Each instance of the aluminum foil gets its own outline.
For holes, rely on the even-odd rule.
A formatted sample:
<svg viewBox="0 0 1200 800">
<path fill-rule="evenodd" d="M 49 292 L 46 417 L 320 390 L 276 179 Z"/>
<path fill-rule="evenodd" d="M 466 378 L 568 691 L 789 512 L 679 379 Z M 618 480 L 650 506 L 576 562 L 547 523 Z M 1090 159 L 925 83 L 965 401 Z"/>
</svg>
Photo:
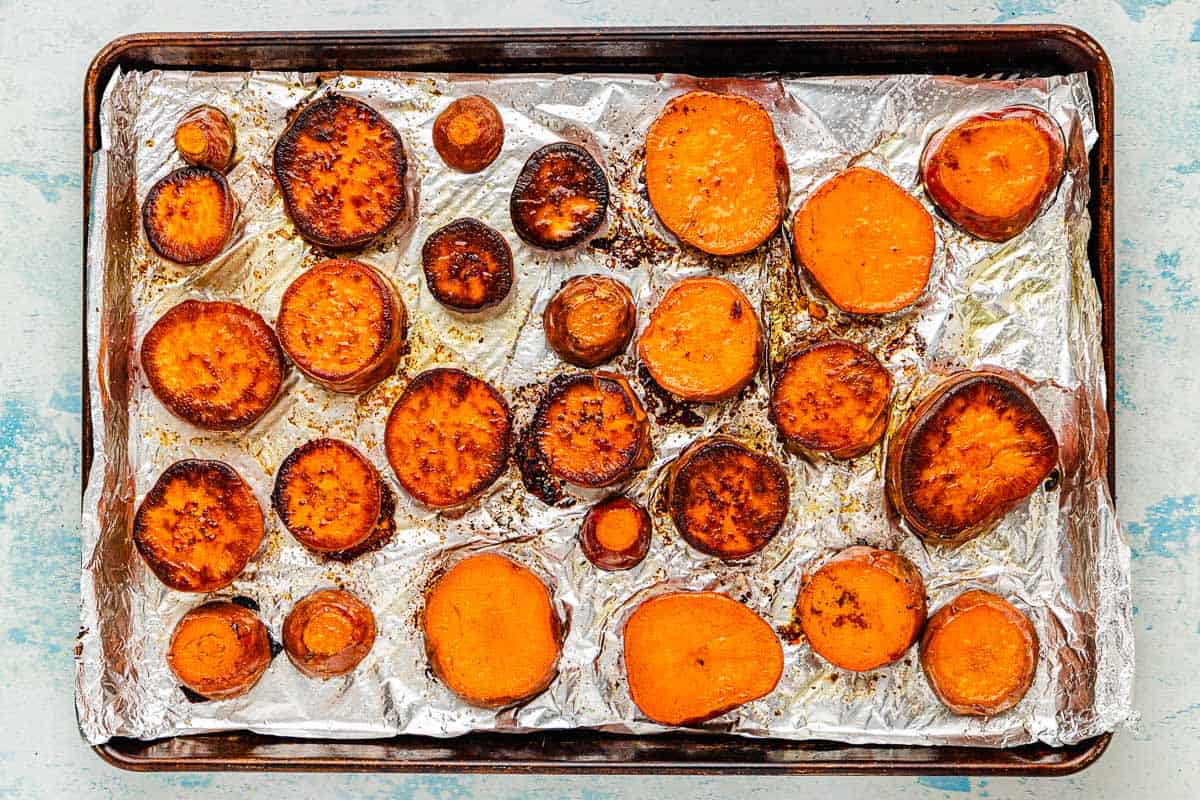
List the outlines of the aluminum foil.
<svg viewBox="0 0 1200 800">
<path fill-rule="evenodd" d="M 620 625 L 635 603 L 668 587 L 721 590 L 746 603 L 785 635 L 786 667 L 776 691 L 704 725 L 703 729 L 754 736 L 888 743 L 1006 746 L 1033 741 L 1066 744 L 1113 729 L 1130 714 L 1133 665 L 1128 555 L 1104 480 L 1108 437 L 1098 295 L 1087 261 L 1087 153 L 1098 139 L 1085 75 L 1009 80 L 918 76 L 704 80 L 678 76 L 216 74 L 156 71 L 119 73 L 108 87 L 101 114 L 104 147 L 95 157 L 88 286 L 89 387 L 96 448 L 83 507 L 82 627 L 77 650 L 77 707 L 82 733 L 93 744 L 117 735 L 146 738 L 235 728 L 291 736 L 345 738 L 584 727 L 638 733 L 661 732 L 632 705 L 621 666 Z M 608 574 L 589 566 L 575 540 L 592 494 L 572 493 L 564 507 L 551 507 L 525 492 L 515 466 L 464 514 L 425 511 L 398 489 L 397 534 L 387 547 L 346 564 L 321 559 L 294 542 L 268 507 L 277 464 L 300 443 L 325 434 L 352 440 L 391 481 L 381 442 L 386 413 L 411 376 L 436 365 L 461 366 L 501 387 L 522 427 L 547 380 L 568 369 L 547 349 L 540 313 L 565 277 L 592 272 L 611 273 L 632 287 L 641 321 L 670 284 L 689 274 L 717 273 L 737 283 L 757 304 L 769 339 L 768 366 L 738 399 L 720 404 L 682 406 L 654 392 L 639 375 L 632 349 L 616 360 L 655 415 L 653 462 L 621 489 L 656 510 L 665 466 L 695 437 L 720 431 L 745 440 L 785 463 L 793 486 L 785 529 L 762 553 L 729 565 L 690 550 L 659 512 L 649 557 L 634 570 Z M 1022 235 L 1000 245 L 971 238 L 937 215 L 938 256 L 927 293 L 912 308 L 876 319 L 852 319 L 834 309 L 791 263 L 785 230 L 750 255 L 717 260 L 680 247 L 658 223 L 645 197 L 640 159 L 645 130 L 670 97 L 697 84 L 749 94 L 769 108 L 791 169 L 790 215 L 817 184 L 853 162 L 882 170 L 933 210 L 918 181 L 918 160 L 924 142 L 939 128 L 974 113 L 1021 102 L 1045 109 L 1059 122 L 1069 141 L 1067 174 L 1051 204 Z M 284 287 L 323 256 L 296 236 L 270 175 L 271 151 L 290 110 L 330 89 L 358 97 L 377 108 L 402 132 L 418 186 L 420 217 L 355 256 L 393 275 L 410 314 L 409 351 L 394 375 L 361 397 L 332 394 L 292 370 L 277 405 L 253 427 L 240 433 L 204 432 L 170 416 L 149 390 L 135 356 L 140 338 L 158 316 L 185 297 L 231 299 L 274 321 Z M 860 341 L 880 356 L 896 378 L 891 430 L 940 378 L 957 369 L 996 365 L 1022 372 L 1063 445 L 1059 478 L 1006 517 L 996 531 L 955 549 L 927 549 L 889 513 L 882 488 L 882 447 L 852 461 L 808 460 L 784 452 L 765 416 L 769 371 L 792 346 L 833 333 Z M 269 524 L 263 548 L 242 576 L 218 597 L 251 597 L 276 638 L 292 603 L 320 586 L 341 585 L 368 601 L 380 625 L 374 649 L 352 675 L 323 682 L 306 678 L 279 656 L 251 693 L 219 702 L 190 703 L 163 661 L 170 633 L 182 614 L 207 598 L 165 590 L 138 558 L 128 537 L 133 510 L 165 466 L 185 457 L 217 458 L 232 464 L 256 490 Z M 925 576 L 931 611 L 972 586 L 1008 596 L 1032 617 L 1042 644 L 1036 682 L 1015 710 L 986 719 L 954 716 L 937 703 L 911 651 L 897 664 L 860 675 L 834 669 L 788 635 L 801 576 L 835 551 L 857 542 L 899 549 Z M 429 673 L 417 624 L 429 576 L 453 558 L 478 550 L 502 551 L 544 575 L 569 626 L 558 678 L 546 692 L 517 708 L 495 712 L 467 707 Z M 225 108 L 238 128 L 236 163 L 229 177 L 242 206 L 230 247 L 208 266 L 184 270 L 154 257 L 137 216 L 148 187 L 179 164 L 170 140 L 176 119 L 199 102 Z M 534 148 L 559 139 L 577 141 L 602 160 L 614 194 L 606 227 L 591 244 L 562 255 L 534 251 L 512 233 L 507 202 L 517 171 Z M 518 278 L 508 301 L 482 318 L 458 316 L 437 305 L 422 284 L 418 250 L 427 233 L 461 215 L 478 217 L 501 231 L 513 247 Z M 431 147 L 431 123 L 450 98 L 474 93 L 492 98 L 508 126 L 503 156 L 479 176 L 447 170 Z"/>
</svg>

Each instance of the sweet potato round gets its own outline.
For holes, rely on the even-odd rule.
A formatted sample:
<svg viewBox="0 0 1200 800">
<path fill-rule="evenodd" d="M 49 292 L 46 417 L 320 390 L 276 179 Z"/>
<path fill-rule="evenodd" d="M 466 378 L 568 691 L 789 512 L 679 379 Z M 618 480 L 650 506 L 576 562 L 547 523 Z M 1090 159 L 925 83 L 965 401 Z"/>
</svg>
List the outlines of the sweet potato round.
<svg viewBox="0 0 1200 800">
<path fill-rule="evenodd" d="M 306 548 L 319 553 L 335 553 L 349 550 L 360 545 L 375 533 L 382 509 L 382 484 L 375 466 L 354 447 L 340 440 L 323 438 L 307 442 L 294 450 L 285 458 L 278 471 L 272 496 L 273 508 L 288 531 Z"/>
<path fill-rule="evenodd" d="M 613 358 L 625 350 L 636 327 L 636 306 L 630 290 L 617 279 L 601 275 L 583 275 L 566 280 L 547 306 L 543 314 L 543 324 L 548 343 L 565 362 L 587 368 L 595 367 Z"/>
<path fill-rule="evenodd" d="M 621 496 L 612 496 L 594 505 L 587 513 L 579 534 L 580 546 L 586 558 L 597 568 L 608 571 L 618 571 L 632 568 L 644 559 L 650 547 L 652 526 L 648 512 L 640 504 Z"/>
<path fill-rule="evenodd" d="M 1039 656 L 1038 636 L 1030 620 L 1010 603 L 995 594 L 981 590 L 971 590 L 962 594 L 936 612 L 929 620 L 920 645 L 921 664 L 930 686 L 940 701 L 956 714 L 982 716 L 998 714 L 1015 706 L 1026 694 L 1034 679 Z"/>
<path fill-rule="evenodd" d="M 422 620 L 426 652 L 435 675 L 468 704 L 485 708 L 502 708 L 530 699 L 545 690 L 556 676 L 564 631 L 545 583 L 529 569 L 496 553 L 470 556 L 457 563 L 435 583 L 426 596 Z"/>
<path fill-rule="evenodd" d="M 842 551 L 827 561 L 805 581 L 796 602 L 796 613 L 805 636 L 814 652 L 835 666 L 857 672 L 867 671 L 898 661 L 916 640 L 927 618 L 924 583 L 918 570 L 907 558 L 895 552 L 862 546 L 853 546 Z"/>
<path fill-rule="evenodd" d="M 1011 380 L 993 372 L 964 371 L 942 382 L 910 412 L 909 416 L 889 442 L 885 476 L 888 499 L 913 532 L 930 544 L 958 545 L 991 529 L 1008 511 L 1025 500 L 1044 481 L 1059 460 L 1056 436 L 1032 399 Z"/>
<path fill-rule="evenodd" d="M 376 626 L 373 612 L 361 599 L 346 591 L 338 589 L 322 589 L 309 594 L 300 600 L 287 615 L 283 627 L 283 645 L 289 659 L 300 672 L 308 677 L 325 679 L 346 674 L 354 670 L 371 649 L 376 635 Z"/>
<path fill-rule="evenodd" d="M 134 544 L 147 565 L 160 581 L 171 589 L 188 592 L 212 592 L 229 585 L 245 568 L 260 546 L 264 531 L 263 511 L 251 489 L 233 468 L 220 461 L 184 460 L 173 463 L 162 473 L 137 510 L 133 526 Z"/>
<path fill-rule="evenodd" d="M 600 228 L 606 217 L 609 199 L 607 180 L 599 164 L 584 148 L 569 142 L 557 142 L 540 148 L 531 155 L 518 175 L 510 199 L 510 213 L 515 232 L 529 245 L 548 250 L 562 250 L 581 244 Z"/>
<path fill-rule="evenodd" d="M 152 186 L 143 205 L 143 225 L 149 244 L 159 256 L 182 265 L 198 265 L 210 261 L 222 251 L 230 239 L 237 210 L 237 201 L 223 175 L 217 171 L 201 167 L 188 166 L 173 171 Z"/>
<path fill-rule="evenodd" d="M 183 685 L 200 696 L 213 700 L 225 699 L 247 693 L 257 682 L 270 664 L 271 650 L 268 630 L 253 611 L 232 602 L 211 602 L 188 611 L 178 622 L 171 637 L 167 655 L 168 666 Z"/>
<path fill-rule="evenodd" d="M 624 661 L 631 697 L 643 714 L 658 724 L 680 726 L 699 724 L 773 692 L 782 674 L 784 650 L 771 627 L 749 608 L 722 594 L 710 592 L 676 592 L 654 597 L 640 604 L 626 620 L 623 631 Z"/>
<path fill-rule="evenodd" d="M 505 128 L 501 117 L 493 103 L 482 96 L 473 95 L 455 100 L 435 119 L 432 134 L 434 147 L 447 165 L 456 170 L 466 173 L 480 172 L 492 163 L 501 151 L 505 135 Z"/>
<path fill-rule="evenodd" d="M 252 425 L 274 404 L 282 384 L 284 367 L 282 351 L 274 332 L 256 312 L 232 303 L 220 301 L 207 302 L 187 300 L 171 308 L 151 328 L 144 337 L 141 349 L 141 363 L 152 391 L 171 413 L 199 427 L 212 430 L 230 430 Z"/>
<path fill-rule="evenodd" d="M 1012 238 L 1030 225 L 1055 191 L 1064 172 L 1065 146 L 1059 125 L 1045 112 L 1032 107 L 1018 106 L 976 115 L 936 133 L 927 144 L 921 158 L 921 172 L 925 187 L 931 199 L 948 218 L 973 236 L 990 241 L 1002 241 Z"/>
<path fill-rule="evenodd" d="M 475 219 L 462 217 L 437 230 L 426 239 L 422 248 L 422 263 L 427 285 L 433 297 L 448 308 L 467 313 L 480 311 L 498 304 L 507 296 L 513 285 L 514 275 L 511 249 L 501 233 Z"/>
<path fill-rule="evenodd" d="M 201 105 L 191 109 L 181 117 L 175 129 L 173 139 L 177 151 L 187 164 L 224 172 L 230 164 L 235 146 L 235 129 L 228 117 L 221 109 L 208 105 Z"/>
</svg>

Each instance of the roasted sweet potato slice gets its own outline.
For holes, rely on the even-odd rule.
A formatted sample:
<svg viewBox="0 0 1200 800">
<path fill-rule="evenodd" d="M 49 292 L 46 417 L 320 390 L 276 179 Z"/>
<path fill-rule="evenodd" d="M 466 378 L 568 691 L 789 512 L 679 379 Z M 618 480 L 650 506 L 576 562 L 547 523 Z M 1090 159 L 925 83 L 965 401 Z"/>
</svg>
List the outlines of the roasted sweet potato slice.
<svg viewBox="0 0 1200 800">
<path fill-rule="evenodd" d="M 654 597 L 640 604 L 626 620 L 623 631 L 625 669 L 632 700 L 650 720 L 664 725 L 683 726 L 699 724 L 773 692 L 783 672 L 783 649 L 771 626 L 749 608 L 723 594 L 708 592 L 675 592 Z"/>
<path fill-rule="evenodd" d="M 355 448 L 339 439 L 322 438 L 307 442 L 293 450 L 278 469 L 271 504 L 286 528 L 306 548 L 321 553 L 335 553 L 357 547 L 375 532 L 382 508 L 382 489 L 380 477 L 373 464 Z"/>
<path fill-rule="evenodd" d="M 804 202 L 793 220 L 794 256 L 834 304 L 843 311 L 860 314 L 882 314 L 899 310 L 913 304 L 924 292 L 931 272 L 936 244 L 932 218 L 923 206 L 884 174 L 862 167 L 851 168 L 826 181 Z"/>
<path fill-rule="evenodd" d="M 895 552 L 863 546 L 853 546 L 839 552 L 805 580 L 796 602 L 795 614 L 813 651 L 836 667 L 858 672 L 867 671 L 898 661 L 916 640 L 926 620 L 925 587 L 919 571 L 907 558 Z"/>
<path fill-rule="evenodd" d="M 295 605 L 286 617 L 283 627 L 283 644 L 289 659 L 300 672 L 308 677 L 324 679 L 346 674 L 354 670 L 371 649 L 376 635 L 376 626 L 373 612 L 362 600 L 349 592 L 339 589 L 324 589 L 308 594 Z"/>
<path fill-rule="evenodd" d="M 590 488 L 599 488 L 617 483 L 648 463 L 651 453 L 649 422 L 640 400 L 623 376 L 603 371 L 560 376 L 552 381 L 536 410 L 533 420 L 533 442 L 551 474 L 574 485 Z"/>
<path fill-rule="evenodd" d="M 480 172 L 492 163 L 501 151 L 505 135 L 505 128 L 501 117 L 493 103 L 482 96 L 472 95 L 455 100 L 435 119 L 432 135 L 434 147 L 447 165 L 456 170 L 467 173 Z"/>
<path fill-rule="evenodd" d="M 929 619 L 920 646 L 921 663 L 930 686 L 941 702 L 956 714 L 982 716 L 998 714 L 1015 706 L 1026 694 L 1034 679 L 1039 656 L 1038 636 L 1030 620 L 1010 603 L 995 594 L 981 590 L 969 590 L 940 609 Z"/>
<path fill-rule="evenodd" d="M 181 117 L 175 129 L 173 139 L 177 151 L 187 164 L 223 172 L 229 167 L 235 147 L 235 129 L 227 115 L 218 108 L 208 105 L 201 105 L 191 109 Z"/>
<path fill-rule="evenodd" d="M 801 349 L 786 359 L 773 385 L 770 403 L 770 417 L 788 444 L 804 452 L 823 453 L 835 458 L 854 458 L 870 450 L 879 440 L 887 426 L 892 379 L 887 369 L 868 351 L 859 345 L 845 340 L 828 340 Z"/>
<path fill-rule="evenodd" d="M 777 461 L 728 437 L 715 436 L 699 439 L 688 446 L 669 467 L 666 486 L 668 505 L 675 528 L 690 545 L 701 552 L 729 561 L 750 556 L 765 547 L 780 530 L 788 514 L 790 491 L 787 473 Z"/>
<path fill-rule="evenodd" d="M 508 405 L 502 395 L 488 383 L 458 369 L 436 368 L 422 373 L 412 380 L 392 409 L 385 429 L 385 444 L 388 460 L 400 483 L 410 495 L 431 508 L 450 508 L 472 500 L 495 482 L 507 466 L 512 436 L 512 418 Z"/>
<path fill-rule="evenodd" d="M 395 370 L 404 349 L 407 312 L 391 281 L 373 267 L 353 260 L 339 259 L 322 262 L 303 273 L 289 285 L 282 297 L 276 327 L 281 346 L 300 370 L 313 381 L 334 391 L 354 393 L 364 391 L 388 376 Z"/>
<path fill-rule="evenodd" d="M 921 159 L 921 172 L 925 187 L 931 199 L 949 219 L 975 237 L 993 241 L 1003 241 L 1013 237 L 1031 224 L 1058 186 L 1064 171 L 1065 147 L 1061 129 L 1047 113 L 1031 107 L 1019 106 L 976 115 L 936 133 L 927 144 Z"/>
<path fill-rule="evenodd" d="M 172 634 L 167 655 L 168 666 L 183 685 L 200 696 L 212 700 L 225 699 L 244 694 L 256 684 L 270 664 L 271 648 L 267 629 L 257 615 L 246 607 L 230 602 L 211 602 L 190 610 L 180 619 Z"/>
<path fill-rule="evenodd" d="M 564 361 L 586 368 L 595 367 L 611 359 L 625 350 L 636 326 L 636 307 L 630 290 L 617 279 L 601 275 L 583 275 L 566 280 L 547 306 L 543 314 L 543 323 L 548 343 Z"/>
<path fill-rule="evenodd" d="M 763 348 L 763 333 L 757 316 L 747 297 L 732 283 L 716 277 L 689 277 L 671 286 L 654 310 L 638 342 L 638 356 L 659 386 L 678 397 L 689 401 L 715 402 L 733 397 L 753 379 L 761 364 Z"/>
<path fill-rule="evenodd" d="M 260 546 L 264 531 L 263 512 L 252 490 L 233 468 L 220 461 L 184 460 L 173 463 L 161 475 L 141 503 L 134 518 L 133 537 L 136 548 L 152 572 L 169 588 L 189 592 L 211 592 L 229 585 L 245 568 Z"/>
<path fill-rule="evenodd" d="M 606 218 L 609 196 L 607 181 L 599 164 L 583 147 L 567 142 L 557 142 L 540 148 L 531 155 L 518 175 L 510 199 L 510 212 L 514 229 L 523 240 L 534 247 L 550 250 L 562 250 L 581 244 L 599 229 Z"/>
<path fill-rule="evenodd" d="M 501 233 L 474 218 L 460 218 L 437 230 L 428 237 L 422 246 L 422 263 L 427 285 L 433 297 L 448 308 L 467 313 L 480 311 L 498 304 L 507 296 L 513 285 L 514 275 L 511 249 Z"/>
<path fill-rule="evenodd" d="M 1059 457 L 1056 436 L 1032 399 L 1011 380 L 994 372 L 966 372 L 956 373 L 937 387 L 912 410 L 901 427 L 889 441 L 886 475 L 887 494 L 896 511 L 917 535 L 930 544 L 959 545 L 989 530 L 1011 509 L 1026 499 L 1053 470 Z"/>
<path fill-rule="evenodd" d="M 729 255 L 747 252 L 762 244 L 777 231 L 782 220 L 789 192 L 788 167 L 769 115 L 756 101 L 736 95 L 693 91 L 673 99 L 651 126 L 647 134 L 645 172 L 649 200 L 662 223 L 680 240 L 712 255 Z"/>
<path fill-rule="evenodd" d="M 328 94 L 304 107 L 285 130 L 274 148 L 274 171 L 288 214 L 301 236 L 311 243 L 335 250 L 364 246 L 395 224 L 408 209 L 409 200 L 406 186 L 407 160 L 401 136 L 391 124 L 366 103 L 345 96 Z"/>
<path fill-rule="evenodd" d="M 480 554 L 463 559 L 438 579 L 426 596 L 422 622 L 426 651 L 435 676 L 467 703 L 484 708 L 501 708 L 522 702 L 543 692 L 556 676 L 564 629 L 552 604 L 551 593 L 541 579 L 526 567 L 498 554 Z"/>
<path fill-rule="evenodd" d="M 580 546 L 586 558 L 597 568 L 608 571 L 616 571 L 630 569 L 642 561 L 647 554 L 650 546 L 652 526 L 649 515 L 645 508 L 633 501 L 621 496 L 612 496 L 594 505 L 586 515 L 579 536 Z"/>
<path fill-rule="evenodd" d="M 210 169 L 190 166 L 173 171 L 152 186 L 143 205 L 143 225 L 149 244 L 159 256 L 182 265 L 198 265 L 210 261 L 222 251 L 230 239 L 237 210 L 237 202 L 223 174 Z"/>
<path fill-rule="evenodd" d="M 230 430 L 250 425 L 260 418 L 274 403 L 282 384 L 284 365 L 282 352 L 274 332 L 256 312 L 232 303 L 220 301 L 208 302 L 189 300 L 170 308 L 151 328 L 144 337 L 141 349 L 141 363 L 152 391 L 173 414 L 199 427 L 212 430 Z"/>
</svg>

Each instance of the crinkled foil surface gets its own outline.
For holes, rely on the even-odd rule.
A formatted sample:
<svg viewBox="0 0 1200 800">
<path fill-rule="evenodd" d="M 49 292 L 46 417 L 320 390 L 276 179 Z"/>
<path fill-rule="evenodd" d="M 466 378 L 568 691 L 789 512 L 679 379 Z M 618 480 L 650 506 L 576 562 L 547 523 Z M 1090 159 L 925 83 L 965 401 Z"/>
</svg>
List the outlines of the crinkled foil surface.
<svg viewBox="0 0 1200 800">
<path fill-rule="evenodd" d="M 634 604 L 667 587 L 721 590 L 746 603 L 786 635 L 802 574 L 837 550 L 857 542 L 897 549 L 921 568 L 932 611 L 968 587 L 996 590 L 1030 614 L 1042 643 L 1036 682 L 1017 708 L 992 718 L 955 717 L 937 702 L 919 669 L 915 647 L 895 665 L 860 675 L 837 670 L 785 635 L 786 670 L 774 693 L 705 724 L 703 729 L 754 736 L 888 743 L 1006 746 L 1038 740 L 1063 745 L 1113 729 L 1130 714 L 1133 668 L 1128 555 L 1104 478 L 1108 437 L 1098 295 L 1087 261 L 1088 153 L 1097 137 L 1085 75 L 1011 80 L 914 76 L 705 80 L 704 86 L 749 94 L 771 112 L 791 170 L 789 217 L 816 185 L 853 162 L 882 170 L 934 211 L 917 177 L 920 149 L 935 130 L 974 113 L 1023 102 L 1047 110 L 1067 134 L 1069 167 L 1053 201 L 1026 232 L 1001 245 L 970 238 L 936 214 L 937 258 L 928 291 L 912 308 L 878 319 L 852 319 L 832 308 L 790 261 L 785 230 L 750 255 L 718 260 L 681 247 L 656 221 L 644 194 L 640 148 L 648 126 L 670 97 L 699 82 L 685 76 L 201 73 L 155 71 L 118 73 L 108 87 L 102 110 L 103 149 L 95 158 L 88 284 L 89 379 L 96 450 L 83 507 L 82 627 L 77 650 L 77 717 L 88 741 L 239 729 L 289 736 L 347 738 L 584 727 L 647 734 L 665 730 L 642 717 L 629 698 L 621 663 L 620 625 Z M 398 486 L 397 535 L 387 547 L 344 565 L 311 555 L 285 532 L 267 503 L 276 468 L 293 447 L 323 434 L 347 439 L 366 452 L 390 483 L 382 436 L 386 413 L 412 375 L 436 365 L 459 365 L 502 388 L 523 427 L 545 382 L 568 368 L 547 349 L 540 314 L 565 277 L 594 272 L 610 273 L 629 284 L 639 304 L 639 327 L 668 286 L 686 275 L 718 273 L 737 283 L 758 306 L 770 342 L 767 366 L 739 399 L 682 408 L 654 393 L 638 375 L 632 347 L 612 365 L 631 377 L 653 417 L 654 460 L 622 489 L 655 510 L 666 464 L 696 437 L 720 430 L 771 453 L 786 465 L 792 482 L 791 510 L 782 532 L 759 555 L 728 565 L 690 549 L 658 512 L 650 557 L 630 572 L 601 573 L 584 560 L 575 536 L 592 496 L 550 508 L 525 491 L 515 466 L 463 515 L 437 515 L 414 504 Z M 331 89 L 361 98 L 381 111 L 405 138 L 420 200 L 415 226 L 397 228 L 356 256 L 392 275 L 410 312 L 409 350 L 395 375 L 361 397 L 330 393 L 291 370 L 279 402 L 256 426 L 239 433 L 206 433 L 170 416 L 149 390 L 136 358 L 140 338 L 157 317 L 183 298 L 229 299 L 250 306 L 273 323 L 284 287 L 324 255 L 297 237 L 269 170 L 273 144 L 297 104 Z M 957 549 L 927 549 L 888 512 L 882 481 L 882 447 L 852 461 L 809 461 L 784 451 L 765 415 L 770 370 L 791 347 L 831 334 L 858 340 L 877 353 L 896 377 L 890 431 L 940 378 L 957 369 L 995 365 L 1022 372 L 1062 444 L 1060 476 L 1007 516 L 995 531 Z M 306 678 L 279 656 L 252 692 L 228 701 L 189 703 L 164 662 L 169 635 L 181 615 L 207 598 L 165 590 L 137 557 L 129 533 L 133 510 L 165 466 L 186 457 L 217 458 L 232 464 L 254 488 L 268 518 L 264 547 L 240 578 L 217 596 L 252 598 L 275 638 L 293 602 L 316 588 L 341 584 L 370 603 L 380 627 L 374 648 L 355 673 L 325 682 Z M 464 552 L 501 550 L 544 575 L 569 626 L 558 678 L 546 692 L 513 710 L 489 711 L 467 707 L 429 673 L 417 622 L 431 574 Z M 155 258 L 140 227 L 140 205 L 152 183 L 181 164 L 172 147 L 173 125 L 185 110 L 202 102 L 225 108 L 238 126 L 237 159 L 229 178 L 242 206 L 230 247 L 208 266 L 184 270 Z M 606 228 L 592 244 L 562 255 L 534 251 L 513 234 L 507 204 L 515 176 L 532 150 L 558 139 L 577 141 L 601 158 L 614 193 Z M 429 232 L 460 216 L 478 217 L 502 232 L 513 247 L 518 278 L 508 301 L 480 320 L 458 316 L 437 305 L 422 283 L 418 249 Z M 432 121 L 450 98 L 474 93 L 492 98 L 504 117 L 508 135 L 500 159 L 478 176 L 446 169 L 431 146 Z"/>
</svg>

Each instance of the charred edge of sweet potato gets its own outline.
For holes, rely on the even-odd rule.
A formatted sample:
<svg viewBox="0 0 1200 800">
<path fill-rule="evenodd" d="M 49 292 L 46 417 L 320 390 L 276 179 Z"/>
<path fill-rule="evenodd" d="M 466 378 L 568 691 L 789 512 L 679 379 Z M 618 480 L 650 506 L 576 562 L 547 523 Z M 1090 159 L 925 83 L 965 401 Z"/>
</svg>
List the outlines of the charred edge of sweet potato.
<svg viewBox="0 0 1200 800">
<path fill-rule="evenodd" d="M 380 514 L 371 534 L 359 544 L 347 549 L 320 553 L 324 559 L 348 564 L 361 556 L 382 549 L 393 539 L 397 529 L 395 515 L 397 495 L 382 477 L 380 483 Z"/>
<path fill-rule="evenodd" d="M 175 128 L 173 139 L 177 151 L 186 163 L 194 165 L 224 172 L 229 166 L 235 149 L 236 139 L 234 126 L 228 117 L 221 109 L 208 105 L 200 105 L 189 110 L 180 119 Z"/>
<path fill-rule="evenodd" d="M 456 311 L 467 313 L 478 312 L 497 305 L 507 297 L 515 281 L 511 247 L 499 232 L 477 219 L 467 217 L 458 219 L 432 233 L 423 243 L 421 259 L 428 289 L 438 302 Z"/>
<path fill-rule="evenodd" d="M 376 635 L 376 623 L 371 609 L 357 596 L 342 589 L 323 589 L 310 593 L 295 604 L 285 619 L 282 632 L 284 648 L 289 659 L 296 669 L 307 677 L 325 679 L 346 674 L 354 670 L 372 648 Z"/>
<path fill-rule="evenodd" d="M 570 142 L 557 142 L 542 147 L 530 156 L 516 179 L 510 198 L 510 214 L 515 231 L 522 240 L 535 247 L 550 250 L 564 250 L 582 243 L 599 229 L 606 218 L 609 199 L 607 179 L 598 161 L 584 148 Z M 563 208 L 563 203 L 577 203 L 579 208 Z"/>
<path fill-rule="evenodd" d="M 142 208 L 143 227 L 151 248 L 161 257 L 181 265 L 194 266 L 211 261 L 225 248 L 231 237 L 238 206 L 237 201 L 223 174 L 215 170 L 197 166 L 188 166 L 173 171 L 154 184 L 147 195 Z"/>
<path fill-rule="evenodd" d="M 480 172 L 492 163 L 501 151 L 505 136 L 505 127 L 501 116 L 493 103 L 479 94 L 456 99 L 440 113 L 434 123 L 432 133 L 434 147 L 445 163 L 453 169 L 467 173 Z"/>
<path fill-rule="evenodd" d="M 548 343 L 563 360 L 580 367 L 591 368 L 606 362 L 625 350 L 631 339 L 636 326 L 637 310 L 631 291 L 621 282 L 605 275 L 583 275 L 567 279 L 550 301 L 543 314 L 543 325 Z"/>
<path fill-rule="evenodd" d="M 378 525 L 384 505 L 383 498 L 385 487 L 373 464 L 354 447 L 340 440 L 328 438 L 321 438 L 306 442 L 293 450 L 284 460 L 278 469 L 272 495 L 272 507 L 289 533 L 307 549 L 323 554 L 345 553 L 361 546 L 378 533 Z M 288 502 L 288 487 L 306 458 L 317 455 L 322 451 L 339 451 L 343 457 L 358 463 L 373 485 L 358 488 L 365 493 L 369 520 L 363 517 L 361 535 L 350 544 L 334 546 L 322 541 L 319 535 L 293 518 L 293 511 Z M 309 496 L 301 505 L 314 506 L 321 498 Z M 338 477 L 342 478 L 345 470 L 338 470 Z"/>
<path fill-rule="evenodd" d="M 652 524 L 648 512 L 638 503 L 618 495 L 603 500 L 592 507 L 586 515 L 579 534 L 581 549 L 588 561 L 601 570 L 610 571 L 627 570 L 639 564 L 647 555 L 651 541 Z M 614 524 L 622 528 L 615 532 L 617 541 L 610 535 L 606 537 L 605 527 Z M 631 523 L 635 526 L 633 538 L 627 541 L 628 531 L 623 528 Z"/>
<path fill-rule="evenodd" d="M 185 688 L 208 700 L 226 699 L 246 693 L 255 685 L 269 666 L 272 656 L 269 632 L 258 615 L 243 606 L 231 602 L 213 601 L 191 609 L 178 622 L 172 634 L 167 654 L 168 666 Z M 206 645 L 215 639 L 221 643 L 221 648 Z M 226 663 L 232 654 L 233 663 Z M 206 646 L 199 645 L 204 640 Z"/>
</svg>

